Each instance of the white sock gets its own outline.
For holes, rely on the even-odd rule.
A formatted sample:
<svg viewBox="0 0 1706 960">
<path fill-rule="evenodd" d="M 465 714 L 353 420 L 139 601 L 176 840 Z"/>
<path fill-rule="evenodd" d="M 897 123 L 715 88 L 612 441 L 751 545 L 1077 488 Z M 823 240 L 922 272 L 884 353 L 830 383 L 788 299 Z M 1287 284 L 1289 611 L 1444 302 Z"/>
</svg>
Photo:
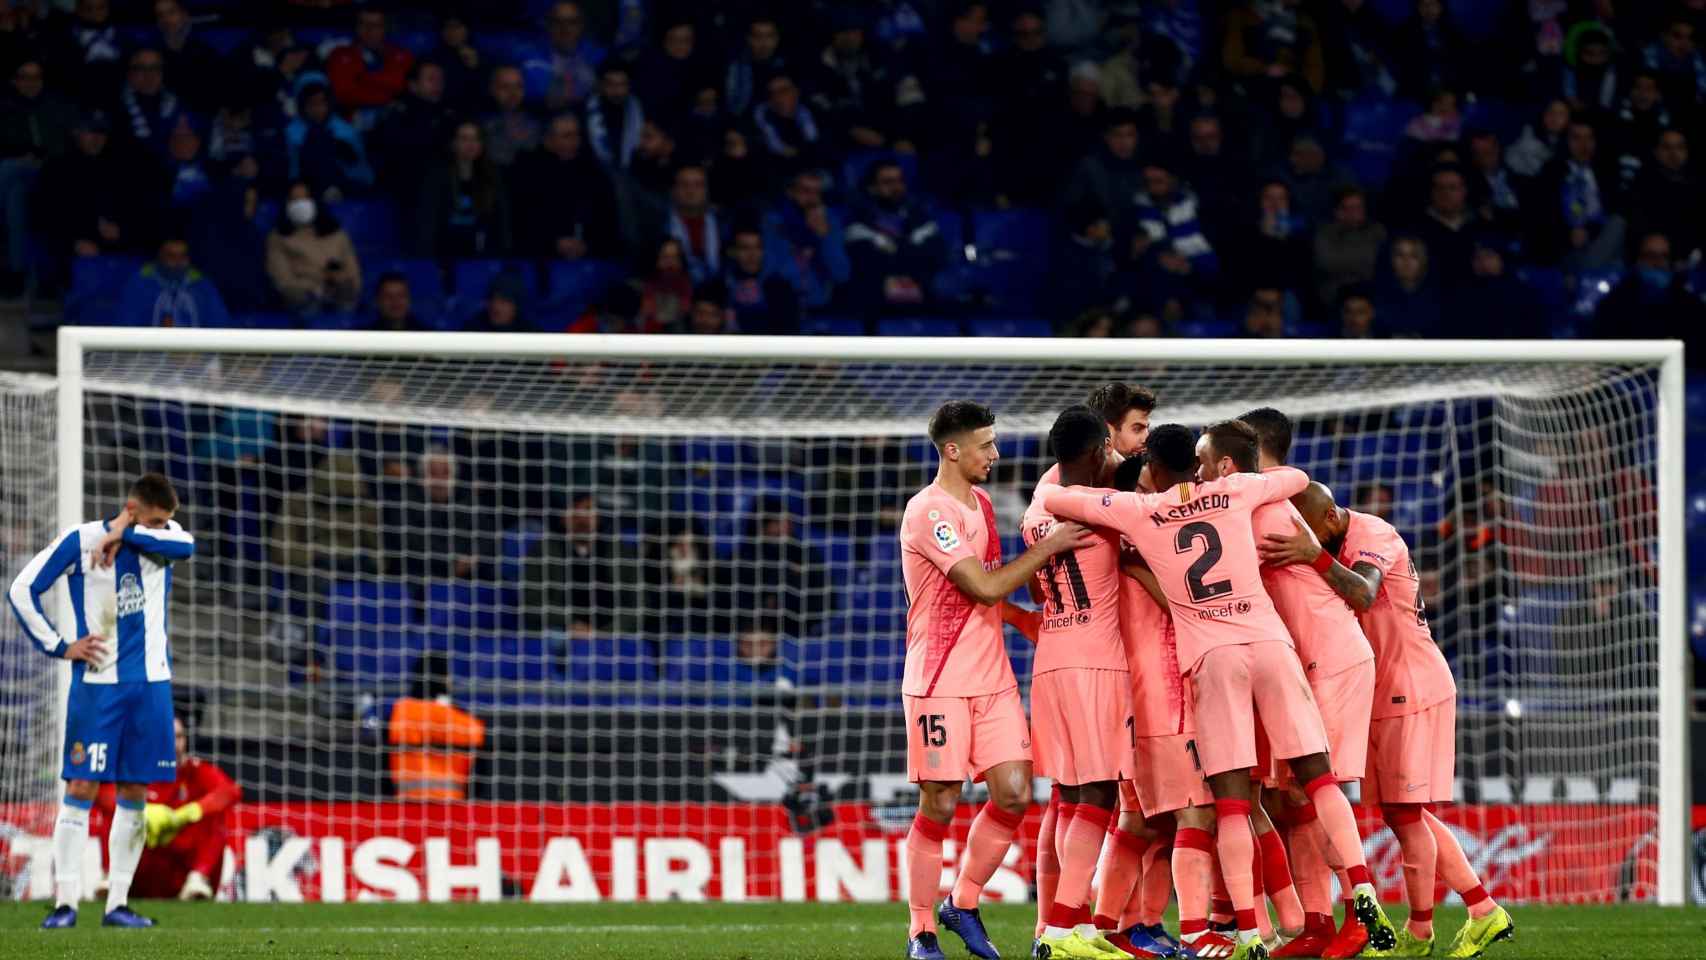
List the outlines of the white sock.
<svg viewBox="0 0 1706 960">
<path fill-rule="evenodd" d="M 1044 927 L 1043 938 L 1048 939 L 1057 939 L 1064 938 L 1071 935 L 1073 928 L 1049 925 Z"/>
<path fill-rule="evenodd" d="M 1077 924 L 1074 929 L 1078 934 L 1086 939 L 1094 939 L 1101 934 L 1100 930 L 1092 924 L 1089 923 Z"/>
<path fill-rule="evenodd" d="M 140 801 L 133 807 L 120 800 L 115 808 L 108 840 L 108 888 L 106 908 L 107 913 L 127 905 L 128 893 L 139 862 L 145 841 L 143 808 Z"/>
<path fill-rule="evenodd" d="M 68 796 L 61 803 L 54 830 L 54 845 L 56 888 L 56 906 L 77 907 L 82 891 L 82 866 L 85 845 L 89 834 L 89 814 L 91 803 Z"/>
</svg>

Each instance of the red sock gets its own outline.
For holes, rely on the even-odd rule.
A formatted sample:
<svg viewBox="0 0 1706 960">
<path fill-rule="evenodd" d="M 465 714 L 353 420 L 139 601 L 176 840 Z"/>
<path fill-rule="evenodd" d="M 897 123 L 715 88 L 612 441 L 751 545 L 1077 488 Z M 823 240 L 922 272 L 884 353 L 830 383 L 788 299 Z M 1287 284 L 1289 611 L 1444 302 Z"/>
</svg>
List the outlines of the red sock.
<svg viewBox="0 0 1706 960">
<path fill-rule="evenodd" d="M 1176 831 L 1171 859 L 1173 880 L 1178 899 L 1182 934 L 1205 929 L 1209 918 L 1210 892 L 1212 885 L 1214 840 L 1208 832 L 1201 829 L 1182 827 Z"/>
<path fill-rule="evenodd" d="M 1400 847 L 1407 899 L 1410 910 L 1410 931 L 1425 940 L 1431 934 L 1431 918 L 1433 905 L 1435 870 L 1438 852 L 1435 837 L 1422 818 L 1423 810 L 1419 804 L 1391 804 L 1383 806 L 1383 815 L 1397 837 Z M 1418 913 L 1425 913 L 1426 921 L 1418 921 Z"/>
<path fill-rule="evenodd" d="M 1100 883 L 1092 922 L 1099 930 L 1114 931 L 1125 929 L 1120 925 L 1121 916 L 1137 887 L 1145 855 L 1150 845 L 1149 841 L 1139 835 L 1116 828 L 1107 834 L 1103 846 L 1099 869 Z"/>
<path fill-rule="evenodd" d="M 1435 836 L 1437 852 L 1437 872 L 1454 891 L 1460 894 L 1468 908 L 1470 917 L 1478 919 L 1492 912 L 1498 906 L 1487 894 L 1456 838 L 1449 828 L 1430 811 L 1424 810 L 1421 818 Z"/>
<path fill-rule="evenodd" d="M 1353 885 L 1372 882 L 1364 858 L 1360 836 L 1353 811 L 1331 773 L 1321 775 L 1306 786 L 1305 791 L 1315 805 L 1319 820 L 1326 833 L 1329 844 L 1344 865 Z"/>
<path fill-rule="evenodd" d="M 1078 804 L 1061 845 L 1061 875 L 1049 921 L 1049 926 L 1068 927 L 1077 924 L 1080 913 L 1087 910 L 1086 902 L 1103 840 L 1107 833 L 1112 811 L 1088 804 Z"/>
<path fill-rule="evenodd" d="M 1218 819 L 1217 830 L 1217 846 L 1222 874 L 1233 905 L 1235 918 L 1240 932 L 1252 932 L 1256 931 L 1253 863 L 1255 848 L 1249 817 L 1251 805 L 1247 800 L 1217 799 L 1215 805 Z"/>
<path fill-rule="evenodd" d="M 1295 888 L 1283 839 L 1277 830 L 1256 836 L 1262 867 L 1262 884 L 1277 913 L 1280 927 L 1294 935 L 1304 926 L 1305 916 L 1299 893 Z"/>
<path fill-rule="evenodd" d="M 906 841 L 908 858 L 910 926 L 909 939 L 923 932 L 935 932 L 934 903 L 940 887 L 943 861 L 942 848 L 948 825 L 936 822 L 919 813 L 915 817 Z"/>
<path fill-rule="evenodd" d="M 976 909 L 983 889 L 1008 852 L 1023 818 L 1023 814 L 1012 814 L 1002 810 L 991 802 L 987 802 L 973 822 L 968 838 L 966 852 L 952 895 L 954 905 L 962 909 Z"/>
<path fill-rule="evenodd" d="M 1052 797 L 1040 825 L 1035 868 L 1038 893 L 1038 911 L 1035 936 L 1040 936 L 1045 925 L 1048 910 L 1052 906 L 1057 888 L 1060 868 L 1056 838 L 1060 801 L 1057 791 Z"/>
</svg>

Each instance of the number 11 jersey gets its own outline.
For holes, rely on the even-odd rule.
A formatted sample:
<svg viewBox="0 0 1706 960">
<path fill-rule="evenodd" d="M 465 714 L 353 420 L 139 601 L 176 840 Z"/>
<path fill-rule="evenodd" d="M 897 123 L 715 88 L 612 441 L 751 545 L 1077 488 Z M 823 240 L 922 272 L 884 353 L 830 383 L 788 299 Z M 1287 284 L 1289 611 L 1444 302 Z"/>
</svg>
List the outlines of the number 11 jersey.
<svg viewBox="0 0 1706 960">
<path fill-rule="evenodd" d="M 1117 538 L 1102 532 L 1094 546 L 1055 554 L 1035 575 L 1043 595 L 1042 615 L 1032 676 L 1064 668 L 1102 669 L 1124 672 L 1129 669 L 1121 632 L 1120 605 L 1121 585 L 1120 552 Z M 1040 486 L 1023 518 L 1021 534 L 1027 549 L 1048 536 L 1057 520 L 1042 507 L 1042 493 L 1060 486 Z"/>
<path fill-rule="evenodd" d="M 1270 641 L 1293 642 L 1262 583 L 1250 515 L 1262 504 L 1286 499 L 1305 489 L 1309 478 L 1295 468 L 1277 468 L 1261 474 L 1240 473 L 1203 483 L 1185 482 L 1157 494 L 1092 492 L 1063 488 L 1047 489 L 1042 507 L 1054 516 L 1116 530 L 1140 551 L 1168 600 L 1176 633 L 1179 668 L 1188 677 L 1209 650 L 1219 646 Z"/>
</svg>

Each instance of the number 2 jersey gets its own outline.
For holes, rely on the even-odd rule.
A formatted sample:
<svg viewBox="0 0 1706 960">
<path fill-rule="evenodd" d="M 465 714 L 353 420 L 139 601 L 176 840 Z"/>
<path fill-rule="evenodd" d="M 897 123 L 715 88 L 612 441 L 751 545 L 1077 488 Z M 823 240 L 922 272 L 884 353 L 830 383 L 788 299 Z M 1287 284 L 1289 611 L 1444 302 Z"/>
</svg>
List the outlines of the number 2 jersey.
<svg viewBox="0 0 1706 960">
<path fill-rule="evenodd" d="M 1103 533 L 1094 546 L 1055 554 L 1035 575 L 1043 596 L 1043 615 L 1032 672 L 1033 676 L 1064 668 L 1098 669 L 1126 672 L 1129 668 L 1122 637 L 1120 552 L 1117 538 Z M 1042 505 L 1042 496 L 1034 496 L 1022 520 L 1022 537 L 1027 549 L 1048 536 L 1057 521 Z"/>
<path fill-rule="evenodd" d="M 1046 490 L 1043 507 L 1055 516 L 1115 530 L 1140 551 L 1170 604 L 1181 672 L 1190 675 L 1210 648 L 1266 641 L 1293 642 L 1263 587 L 1250 516 L 1262 504 L 1288 499 L 1308 485 L 1306 474 L 1284 466 L 1262 474 L 1240 473 L 1203 483 L 1185 482 L 1159 493 L 1116 493 L 1060 488 Z"/>
<path fill-rule="evenodd" d="M 1419 712 L 1457 695 L 1449 665 L 1433 639 L 1425 617 L 1418 575 L 1406 543 L 1394 528 L 1379 516 L 1349 510 L 1349 523 L 1339 553 L 1339 561 L 1349 568 L 1360 562 L 1373 565 L 1382 572 L 1382 580 L 1373 605 L 1358 618 L 1375 654 L 1376 677 L 1372 719 L 1377 720 Z"/>
<path fill-rule="evenodd" d="M 986 493 L 973 487 L 974 506 L 963 503 L 934 482 L 909 499 L 900 528 L 902 569 L 908 602 L 906 653 L 902 694 L 920 697 L 981 697 L 1017 686 L 1006 651 L 999 605 L 984 605 L 967 596 L 948 578 L 948 570 L 965 559 L 977 560 L 986 571 L 1001 565 L 1001 551 L 992 505 Z"/>
</svg>

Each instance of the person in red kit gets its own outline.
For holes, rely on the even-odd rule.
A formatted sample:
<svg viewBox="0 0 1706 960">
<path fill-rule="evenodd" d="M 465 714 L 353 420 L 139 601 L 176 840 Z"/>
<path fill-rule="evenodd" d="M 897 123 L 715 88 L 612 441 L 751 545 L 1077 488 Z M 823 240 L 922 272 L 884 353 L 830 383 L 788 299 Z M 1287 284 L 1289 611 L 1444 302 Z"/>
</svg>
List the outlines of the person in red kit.
<svg viewBox="0 0 1706 960">
<path fill-rule="evenodd" d="M 131 891 L 134 897 L 156 899 L 211 900 L 220 882 L 227 841 L 227 811 L 241 799 L 241 787 L 214 763 L 189 753 L 185 725 L 180 717 L 174 723 L 178 761 L 176 781 L 149 784 L 145 809 L 146 843 Z M 99 805 L 103 812 L 111 811 L 115 799 L 109 786 L 100 796 Z M 104 833 L 108 825 L 102 822 L 95 832 Z"/>
</svg>

